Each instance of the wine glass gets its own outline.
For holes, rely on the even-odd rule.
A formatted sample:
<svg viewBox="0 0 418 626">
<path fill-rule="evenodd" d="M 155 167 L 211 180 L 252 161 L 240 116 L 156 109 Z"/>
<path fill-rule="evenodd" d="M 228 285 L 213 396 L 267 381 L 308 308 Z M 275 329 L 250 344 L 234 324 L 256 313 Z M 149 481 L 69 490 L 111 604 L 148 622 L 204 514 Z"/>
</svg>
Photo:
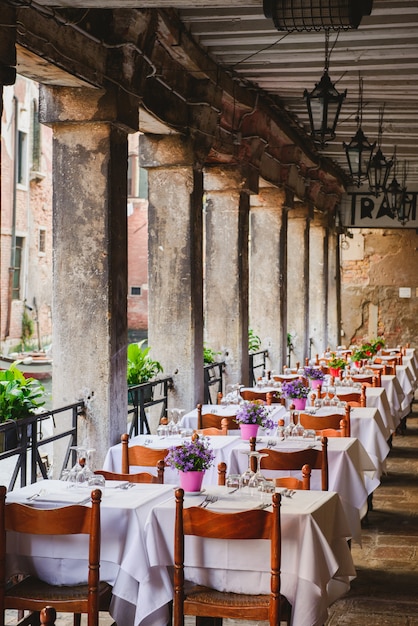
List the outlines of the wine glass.
<svg viewBox="0 0 418 626">
<path fill-rule="evenodd" d="M 305 429 L 301 423 L 300 420 L 300 411 L 293 412 L 297 414 L 297 421 L 295 425 L 293 426 L 292 431 L 292 437 L 297 437 L 299 438 L 304 436 Z"/>
<path fill-rule="evenodd" d="M 251 495 L 255 495 L 259 491 L 260 491 L 266 480 L 264 476 L 261 472 L 261 459 L 269 455 L 266 453 L 261 453 L 256 451 L 250 453 L 250 461 L 252 457 L 256 458 L 257 462 L 257 469 L 255 473 L 251 476 L 248 483 L 248 487 Z"/>
<path fill-rule="evenodd" d="M 241 481 L 242 489 L 244 489 L 249 486 L 249 483 L 251 479 L 255 473 L 252 469 L 251 462 L 251 458 L 255 453 L 252 451 L 246 450 L 241 452 L 248 455 L 248 466 L 246 470 L 242 473 L 241 477 Z"/>
<path fill-rule="evenodd" d="M 87 451 L 85 446 L 71 446 L 69 449 L 75 451 L 77 455 L 77 459 L 75 464 L 70 470 L 68 474 L 67 480 L 69 483 L 76 484 L 77 480 L 77 475 L 83 468 L 85 464 L 86 457 Z"/>
<path fill-rule="evenodd" d="M 85 487 L 89 485 L 89 481 L 94 475 L 93 470 L 92 472 L 91 465 L 92 455 L 95 451 L 95 449 L 85 449 L 86 454 L 84 466 L 82 468 L 77 474 L 76 479 L 76 485 L 79 487 Z"/>
</svg>

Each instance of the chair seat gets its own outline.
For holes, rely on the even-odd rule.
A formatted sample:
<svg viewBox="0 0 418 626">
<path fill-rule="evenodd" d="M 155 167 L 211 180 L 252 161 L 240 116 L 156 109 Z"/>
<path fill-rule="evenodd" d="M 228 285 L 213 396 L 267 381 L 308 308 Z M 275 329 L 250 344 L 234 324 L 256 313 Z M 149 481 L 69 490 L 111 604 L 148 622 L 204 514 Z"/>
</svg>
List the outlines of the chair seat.
<svg viewBox="0 0 418 626">
<path fill-rule="evenodd" d="M 5 598 L 5 606 L 9 609 L 27 608 L 29 598 L 33 608 L 39 601 L 39 610 L 45 607 L 46 603 L 52 602 L 56 610 L 65 612 L 67 611 L 71 612 L 71 603 L 80 603 L 84 600 L 87 608 L 88 584 L 62 586 L 52 585 L 32 576 L 28 576 L 18 583 L 7 589 L 7 594 Z M 98 593 L 99 605 L 102 609 L 107 611 L 111 597 L 112 588 L 108 583 L 101 581 L 99 585 Z"/>
<path fill-rule="evenodd" d="M 203 586 L 198 585 L 185 581 L 186 588 L 185 599 L 185 610 L 191 606 L 199 605 L 199 610 L 201 615 L 210 615 L 211 607 L 223 607 L 224 616 L 245 619 L 251 619 L 251 617 L 264 620 L 268 620 L 269 605 L 269 595 L 263 595 L 242 594 L 227 592 L 223 592 Z M 291 606 L 285 597 L 280 594 L 281 608 L 281 618 L 284 622 L 290 614 Z"/>
</svg>

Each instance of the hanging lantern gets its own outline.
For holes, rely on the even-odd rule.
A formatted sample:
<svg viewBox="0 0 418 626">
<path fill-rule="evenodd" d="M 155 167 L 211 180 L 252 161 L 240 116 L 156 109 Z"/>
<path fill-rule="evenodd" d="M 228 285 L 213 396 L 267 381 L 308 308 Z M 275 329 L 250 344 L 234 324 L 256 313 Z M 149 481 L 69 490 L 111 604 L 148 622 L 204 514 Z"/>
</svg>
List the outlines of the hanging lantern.
<svg viewBox="0 0 418 626">
<path fill-rule="evenodd" d="M 328 51 L 329 39 L 329 29 L 326 30 L 325 53 L 325 63 L 324 72 L 319 83 L 316 83 L 315 88 L 309 93 L 305 88 L 304 97 L 306 100 L 309 118 L 311 136 L 315 142 L 319 143 L 320 147 L 325 148 L 327 140 L 333 140 L 335 137 L 335 131 L 342 104 L 346 96 L 346 90 L 342 93 L 338 92 L 331 80 L 328 73 L 329 61 Z"/>
<path fill-rule="evenodd" d="M 341 30 L 358 27 L 364 15 L 370 15 L 372 8 L 373 0 L 340 0 L 336 1 L 324 0 L 263 0 L 263 8 L 265 16 L 272 19 L 277 30 L 307 32 L 314 30 L 318 31 L 327 28 Z"/>
<path fill-rule="evenodd" d="M 359 101 L 357 119 L 358 126 L 356 134 L 351 140 L 349 144 L 343 142 L 343 146 L 345 151 L 350 173 L 353 183 L 360 187 L 363 182 L 368 178 L 369 169 L 373 151 L 377 142 L 371 144 L 368 140 L 363 131 L 361 126 L 362 120 L 362 97 L 363 87 L 362 80 L 360 77 L 359 82 Z"/>
<path fill-rule="evenodd" d="M 383 154 L 381 148 L 381 140 L 383 128 L 383 119 L 384 107 L 381 107 L 379 114 L 379 126 L 377 146 L 377 150 L 370 162 L 368 170 L 369 189 L 377 198 L 380 193 L 385 192 L 389 176 L 393 163 L 393 159 L 387 160 Z"/>
</svg>

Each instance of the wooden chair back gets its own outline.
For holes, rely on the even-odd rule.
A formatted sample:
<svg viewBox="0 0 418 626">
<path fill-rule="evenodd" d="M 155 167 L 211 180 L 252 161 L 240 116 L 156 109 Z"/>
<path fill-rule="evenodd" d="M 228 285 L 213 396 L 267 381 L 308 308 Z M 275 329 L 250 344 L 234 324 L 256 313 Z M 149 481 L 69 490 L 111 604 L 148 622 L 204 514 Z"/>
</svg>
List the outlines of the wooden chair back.
<svg viewBox="0 0 418 626">
<path fill-rule="evenodd" d="M 175 493 L 176 504 L 174 550 L 174 583 L 173 626 L 183 626 L 185 614 L 203 617 L 260 620 L 267 620 L 270 626 L 277 626 L 282 620 L 289 624 L 291 608 L 288 602 L 280 593 L 281 528 L 280 523 L 280 493 L 275 493 L 272 497 L 272 512 L 259 509 L 248 510 L 235 513 L 219 513 L 206 508 L 197 507 L 183 508 L 184 491 L 178 488 Z M 251 603 L 246 595 L 222 592 L 206 587 L 196 586 L 186 593 L 184 572 L 185 552 L 185 539 L 187 535 L 222 540 L 239 540 L 245 550 L 243 542 L 254 539 L 262 539 L 269 540 L 271 544 L 271 593 L 267 596 L 251 596 Z M 247 567 L 252 568 L 250 559 Z"/>
<path fill-rule="evenodd" d="M 164 460 L 168 453 L 168 449 L 153 449 L 146 446 L 137 445 L 133 446 L 129 446 L 129 435 L 124 433 L 121 437 L 122 448 L 121 471 L 122 474 L 129 474 L 131 466 L 153 467 L 157 465 L 159 461 Z"/>
<path fill-rule="evenodd" d="M 349 422 L 347 419 L 347 410 L 344 416 L 341 413 L 329 414 L 318 416 L 314 414 L 300 413 L 300 422 L 305 429 L 315 430 L 316 434 L 322 436 L 324 429 L 332 429 L 336 431 L 341 431 L 339 436 L 346 437 L 350 436 Z"/>
<path fill-rule="evenodd" d="M 267 402 L 267 392 L 245 389 L 240 391 L 240 394 L 243 399 L 247 401 L 261 400 L 265 402 Z"/>
<path fill-rule="evenodd" d="M 360 392 L 341 393 L 337 394 L 338 399 L 345 402 L 352 407 L 366 407 L 366 386 L 362 385 Z"/>
<path fill-rule="evenodd" d="M 72 505 L 53 509 L 42 509 L 17 503 L 6 504 L 6 487 L 0 486 L 0 615 L 4 615 L 4 609 L 27 610 L 33 612 L 41 612 L 48 603 L 52 603 L 56 611 L 73 613 L 78 616 L 83 613 L 87 614 L 88 626 L 99 626 L 99 610 L 108 610 L 111 597 L 111 586 L 100 581 L 100 513 L 101 491 L 97 489 L 91 492 L 91 506 Z M 85 534 L 89 536 L 88 560 L 88 584 L 74 586 L 50 585 L 31 575 L 11 586 L 5 586 L 6 531 L 25 534 L 40 535 L 62 535 Z"/>
<path fill-rule="evenodd" d="M 310 448 L 290 452 L 276 450 L 268 448 L 259 450 L 260 453 L 265 453 L 267 456 L 261 459 L 260 464 L 261 469 L 274 470 L 300 470 L 305 464 L 309 465 L 311 470 L 316 469 L 321 470 L 321 484 L 322 490 L 328 490 L 329 479 L 328 472 L 328 467 L 327 438 L 323 436 L 322 441 L 321 450 Z"/>
<path fill-rule="evenodd" d="M 227 466 L 225 462 L 220 462 L 217 467 L 218 477 L 218 485 L 221 486 L 225 486 L 226 482 L 226 480 Z"/>
<path fill-rule="evenodd" d="M 301 469 L 302 478 L 301 480 L 295 477 L 291 476 L 276 478 L 273 479 L 275 486 L 289 489 L 294 490 L 310 490 L 311 468 L 308 464 L 304 464 Z"/>
<path fill-rule="evenodd" d="M 197 408 L 198 426 L 197 430 L 200 430 L 208 428 L 215 428 L 220 429 L 224 428 L 225 422 L 226 419 L 227 426 L 227 430 L 239 430 L 239 424 L 235 420 L 235 414 L 227 416 L 214 413 L 202 413 L 202 405 L 198 403 Z"/>
<path fill-rule="evenodd" d="M 194 434 L 195 433 L 206 436 L 224 436 L 228 435 L 228 420 L 225 416 L 221 420 L 221 428 L 211 427 L 203 428 L 194 430 Z"/>
<path fill-rule="evenodd" d="M 122 481 L 137 484 L 143 483 L 156 484 L 164 484 L 164 476 L 165 464 L 163 459 L 160 459 L 156 465 L 156 475 L 148 472 L 128 473 L 119 473 L 102 470 L 97 470 L 93 473 L 101 475 L 107 480 Z"/>
</svg>

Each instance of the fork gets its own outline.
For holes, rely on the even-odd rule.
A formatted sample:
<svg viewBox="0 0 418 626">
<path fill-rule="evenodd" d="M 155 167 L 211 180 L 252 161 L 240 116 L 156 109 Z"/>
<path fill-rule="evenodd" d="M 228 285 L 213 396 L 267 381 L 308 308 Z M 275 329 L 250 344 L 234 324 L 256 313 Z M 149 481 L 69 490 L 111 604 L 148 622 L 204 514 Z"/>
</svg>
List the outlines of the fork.
<svg viewBox="0 0 418 626">
<path fill-rule="evenodd" d="M 217 496 L 208 494 L 205 499 L 200 505 L 201 508 L 205 508 L 210 504 L 215 503 L 218 499 L 218 497 Z"/>
</svg>

